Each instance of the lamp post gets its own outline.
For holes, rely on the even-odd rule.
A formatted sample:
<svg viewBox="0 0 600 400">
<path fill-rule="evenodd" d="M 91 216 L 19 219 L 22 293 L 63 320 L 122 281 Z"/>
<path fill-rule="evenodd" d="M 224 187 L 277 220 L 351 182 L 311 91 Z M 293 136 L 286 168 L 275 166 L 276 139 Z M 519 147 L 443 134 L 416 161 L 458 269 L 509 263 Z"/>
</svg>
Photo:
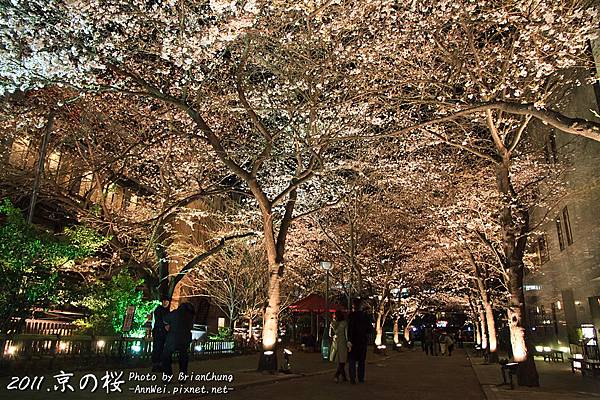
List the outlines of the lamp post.
<svg viewBox="0 0 600 400">
<path fill-rule="evenodd" d="M 325 328 L 324 333 L 322 339 L 322 355 L 323 359 L 329 359 L 329 298 L 329 272 L 332 268 L 332 262 L 328 261 L 320 261 L 320 265 L 322 269 L 326 272 L 326 283 L 325 306 Z"/>
</svg>

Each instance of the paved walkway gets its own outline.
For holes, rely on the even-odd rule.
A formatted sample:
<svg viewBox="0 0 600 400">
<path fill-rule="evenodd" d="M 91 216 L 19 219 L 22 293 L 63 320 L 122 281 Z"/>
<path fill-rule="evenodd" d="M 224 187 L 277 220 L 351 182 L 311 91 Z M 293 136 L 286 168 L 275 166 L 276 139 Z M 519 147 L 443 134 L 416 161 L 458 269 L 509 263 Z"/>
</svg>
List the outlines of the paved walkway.
<svg viewBox="0 0 600 400">
<path fill-rule="evenodd" d="M 64 392 L 54 376 L 60 373 L 60 370 L 54 370 L 44 374 L 36 373 L 18 372 L 14 374 L 18 379 L 15 383 L 12 377 L 0 377 L 0 399 L 21 400 L 92 400 L 109 398 L 113 400 L 136 399 L 155 400 L 164 398 L 169 395 L 163 391 L 184 391 L 184 386 L 178 385 L 175 378 L 172 384 L 163 386 L 161 373 L 148 376 L 149 368 L 114 368 L 76 371 L 75 365 L 71 370 L 63 367 L 64 372 L 74 374 L 68 379 L 73 391 L 66 386 Z M 278 374 L 265 374 L 257 372 L 258 354 L 190 362 L 189 371 L 195 373 L 194 378 L 204 378 L 203 374 L 213 381 L 195 381 L 184 385 L 186 389 L 205 386 L 209 389 L 223 387 L 234 387 L 239 388 L 312 375 L 331 370 L 332 364 L 322 361 L 319 353 L 297 353 L 293 355 L 294 375 Z M 112 391 L 107 395 L 107 389 L 103 387 L 103 377 L 108 373 L 116 373 L 119 378 L 108 380 L 109 386 L 118 379 L 125 382 L 119 386 L 122 392 Z M 92 393 L 93 379 L 87 381 L 88 385 L 84 390 L 80 388 L 86 374 L 93 374 L 99 383 L 96 391 Z M 190 397 L 178 393 L 171 398 L 184 399 Z M 141 391 L 154 391 L 157 393 L 138 393 Z M 17 389 L 11 390 L 6 389 L 10 385 Z M 155 381 L 144 380 L 147 376 Z M 177 366 L 175 362 L 174 370 L 177 374 Z M 38 388 L 41 376 L 43 380 Z M 20 384 L 23 390 L 18 390 Z"/>
<path fill-rule="evenodd" d="M 549 399 L 556 400 L 587 400 L 600 399 L 600 379 L 582 375 L 578 372 L 574 374 L 571 371 L 569 362 L 546 362 L 536 358 L 536 365 L 540 380 L 540 387 L 531 388 L 518 386 L 515 379 L 515 389 L 511 390 L 508 385 L 502 385 L 502 375 L 498 364 L 485 364 L 482 358 L 473 357 L 471 361 L 474 369 L 488 400 L 507 400 L 511 399 L 526 400 L 545 400 Z"/>
<path fill-rule="evenodd" d="M 484 364 L 482 358 L 470 358 L 464 350 L 458 348 L 452 357 L 427 356 L 419 350 L 398 352 L 390 352 L 388 356 L 381 356 L 368 352 L 366 384 L 333 383 L 334 364 L 322 361 L 318 353 L 295 353 L 292 357 L 292 374 L 276 374 L 260 373 L 256 371 L 258 358 L 257 354 L 220 359 L 198 361 L 190 364 L 190 372 L 194 373 L 193 380 L 181 385 L 175 382 L 165 386 L 157 375 L 155 381 L 145 381 L 147 369 L 130 369 L 117 371 L 125 382 L 120 386 L 121 392 L 106 393 L 102 379 L 106 371 L 93 371 L 75 372 L 68 382 L 74 390 L 67 389 L 63 394 L 54 375 L 61 371 L 48 371 L 39 387 L 40 377 L 33 381 L 35 374 L 16 373 L 17 380 L 8 377 L 0 378 L 0 399 L 21 400 L 84 400 L 106 399 L 190 400 L 205 397 L 237 400 L 262 398 L 293 399 L 337 399 L 369 396 L 372 400 L 398 399 L 417 400 L 440 399 L 481 400 L 533 400 L 550 399 L 567 400 L 600 399 L 600 380 L 571 373 L 568 363 L 557 363 L 537 362 L 542 387 L 538 388 L 525 388 L 516 386 L 515 390 L 499 385 L 502 381 L 499 364 Z M 98 380 L 98 387 L 94 394 L 90 392 L 91 380 L 85 390 L 78 387 L 86 373 L 93 373 Z M 6 390 L 12 381 L 17 390 Z M 146 393 L 152 389 L 156 393 Z"/>
<path fill-rule="evenodd" d="M 364 398 L 376 400 L 430 400 L 449 399 L 472 400 L 486 399 L 469 361 L 462 350 L 450 357 L 428 357 L 420 351 L 393 352 L 386 358 L 369 353 L 367 363 L 366 383 L 362 384 L 336 383 L 332 381 L 333 372 L 314 376 L 236 390 L 226 399 L 249 399 L 272 398 L 275 392 L 277 400 L 296 399 L 317 399 L 322 400 Z"/>
</svg>

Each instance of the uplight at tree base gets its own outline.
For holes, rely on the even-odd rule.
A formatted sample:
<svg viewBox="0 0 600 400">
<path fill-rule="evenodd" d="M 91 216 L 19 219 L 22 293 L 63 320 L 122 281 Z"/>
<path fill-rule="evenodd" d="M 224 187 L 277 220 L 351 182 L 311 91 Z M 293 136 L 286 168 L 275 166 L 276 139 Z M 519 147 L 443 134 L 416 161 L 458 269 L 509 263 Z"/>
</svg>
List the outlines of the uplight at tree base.
<svg viewBox="0 0 600 400">
<path fill-rule="evenodd" d="M 381 333 L 377 333 L 375 341 L 375 345 L 378 346 L 382 345 L 382 335 Z"/>
<path fill-rule="evenodd" d="M 527 357 L 527 350 L 524 339 L 524 333 L 522 329 L 517 328 L 513 328 L 511 335 L 511 342 L 513 354 L 513 357 L 516 362 L 522 362 L 526 361 Z"/>
<path fill-rule="evenodd" d="M 527 351 L 523 343 L 513 343 L 512 347 L 513 353 L 513 357 L 516 362 L 522 362 L 526 360 L 527 358 Z"/>
<path fill-rule="evenodd" d="M 277 337 L 276 332 L 268 330 L 268 331 L 263 332 L 263 349 L 266 349 L 265 350 L 274 348 L 274 346 L 277 340 Z"/>
</svg>

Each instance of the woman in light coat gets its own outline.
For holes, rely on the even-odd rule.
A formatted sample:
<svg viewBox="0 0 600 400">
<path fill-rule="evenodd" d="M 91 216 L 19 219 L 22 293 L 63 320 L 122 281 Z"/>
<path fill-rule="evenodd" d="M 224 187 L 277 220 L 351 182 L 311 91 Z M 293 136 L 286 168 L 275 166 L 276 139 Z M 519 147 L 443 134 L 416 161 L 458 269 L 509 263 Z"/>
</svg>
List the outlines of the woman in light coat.
<svg viewBox="0 0 600 400">
<path fill-rule="evenodd" d="M 336 382 L 339 382 L 339 378 L 342 377 L 343 381 L 347 381 L 345 369 L 345 364 L 348 358 L 348 345 L 347 347 L 348 339 L 348 326 L 343 312 L 338 310 L 335 314 L 336 319 L 335 334 L 335 344 L 336 350 L 334 360 L 338 365 L 334 378 Z"/>
</svg>

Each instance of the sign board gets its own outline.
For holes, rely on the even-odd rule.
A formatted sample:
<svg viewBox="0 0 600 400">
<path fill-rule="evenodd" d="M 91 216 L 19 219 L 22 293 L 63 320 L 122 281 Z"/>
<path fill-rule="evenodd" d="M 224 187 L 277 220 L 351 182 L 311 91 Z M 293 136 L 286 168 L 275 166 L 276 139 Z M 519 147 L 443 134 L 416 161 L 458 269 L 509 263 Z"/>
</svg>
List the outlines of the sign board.
<svg viewBox="0 0 600 400">
<path fill-rule="evenodd" d="M 134 318 L 135 312 L 135 306 L 130 305 L 126 307 L 125 315 L 122 328 L 122 332 L 128 332 L 131 330 Z"/>
</svg>

